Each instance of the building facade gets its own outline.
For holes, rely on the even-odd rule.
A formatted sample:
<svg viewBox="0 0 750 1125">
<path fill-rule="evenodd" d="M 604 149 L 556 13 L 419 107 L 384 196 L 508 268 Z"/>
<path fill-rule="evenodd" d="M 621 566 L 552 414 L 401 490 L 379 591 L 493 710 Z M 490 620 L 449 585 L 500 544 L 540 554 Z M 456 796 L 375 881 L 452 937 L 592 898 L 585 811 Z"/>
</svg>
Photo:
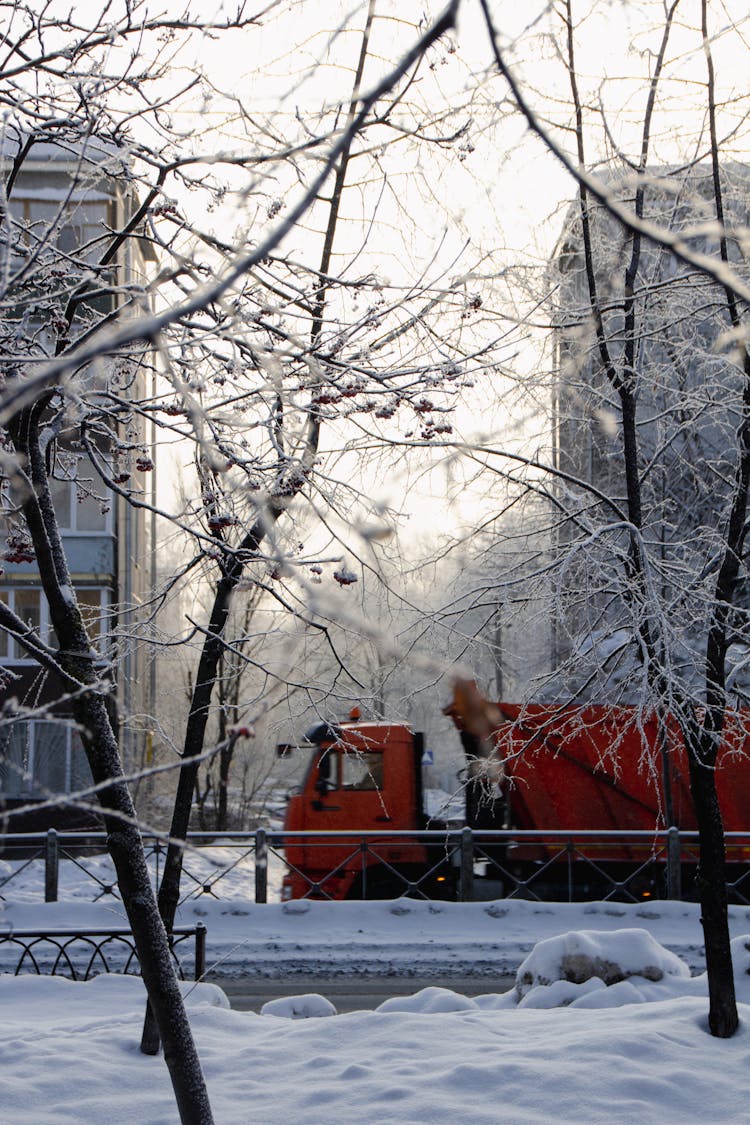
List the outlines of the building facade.
<svg viewBox="0 0 750 1125">
<path fill-rule="evenodd" d="M 725 293 L 716 282 L 643 237 L 640 242 L 598 203 L 589 202 L 590 255 L 586 258 L 580 204 L 572 206 L 552 265 L 551 280 L 555 293 L 553 429 L 558 511 L 555 546 L 559 578 L 554 617 L 554 662 L 591 696 L 617 684 L 621 699 L 638 690 L 644 665 L 637 638 L 646 612 L 656 622 L 684 688 L 699 682 L 700 644 L 715 579 L 710 560 L 719 549 L 733 489 L 738 435 L 743 413 L 742 337 L 732 332 Z M 679 235 L 692 250 L 720 262 L 720 239 L 724 237 L 733 268 L 746 275 L 745 252 L 750 214 L 750 170 L 743 165 L 726 165 L 721 171 L 724 226 L 717 222 L 712 167 L 699 164 L 690 169 L 655 168 L 640 176 L 628 171 L 606 182 L 617 199 L 634 209 L 639 189 L 644 220 Z M 647 593 L 628 586 L 628 554 L 632 546 L 625 468 L 628 456 L 638 482 L 642 512 L 639 534 L 649 585 Z M 624 447 L 624 411 L 633 407 L 635 450 Z M 740 597 L 737 621 L 744 632 Z"/>
<path fill-rule="evenodd" d="M 112 709 L 127 770 L 136 767 L 144 758 L 150 712 L 151 674 L 146 652 L 138 637 L 139 612 L 154 581 L 154 545 L 150 515 L 107 487 L 106 480 L 123 467 L 119 464 L 122 429 L 128 430 L 126 446 L 146 464 L 153 439 L 144 423 L 104 409 L 115 380 L 123 396 L 142 397 L 154 374 L 148 355 L 139 355 L 123 378 L 122 363 L 104 359 L 81 374 L 51 421 L 47 451 L 49 484 L 75 592 L 101 663 L 102 675 L 112 679 Z M 13 181 L 0 227 L 0 258 L 6 283 L 0 294 L 3 323 L 0 359 L 17 366 L 32 364 L 59 351 L 63 332 L 70 343 L 106 319 L 127 314 L 128 293 L 143 286 L 151 251 L 143 238 L 117 239 L 133 209 L 133 195 L 119 177 L 113 151 L 94 145 L 37 144 L 28 147 L 20 137 L 15 150 L 7 141 L 3 161 L 6 182 Z M 8 832 L 76 822 L 71 806 L 47 809 L 34 816 L 34 806 L 57 796 L 75 794 L 91 783 L 88 764 L 60 683 L 38 666 L 19 641 L 0 628 L 0 808 L 32 810 L 5 822 Z M 0 546 L 0 598 L 53 649 L 55 641 L 36 563 L 17 508 L 23 483 L 6 445 L 2 459 Z M 154 488 L 152 471 L 139 497 L 149 503 Z M 26 154 L 21 162 L 13 160 L 23 148 Z"/>
</svg>

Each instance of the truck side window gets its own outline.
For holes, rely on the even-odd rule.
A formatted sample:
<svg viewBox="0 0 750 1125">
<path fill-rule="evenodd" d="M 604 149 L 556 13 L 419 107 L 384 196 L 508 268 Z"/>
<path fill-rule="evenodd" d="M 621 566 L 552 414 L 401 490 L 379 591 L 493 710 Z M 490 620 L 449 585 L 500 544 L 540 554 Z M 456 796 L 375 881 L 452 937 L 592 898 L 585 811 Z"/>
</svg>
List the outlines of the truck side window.
<svg viewBox="0 0 750 1125">
<path fill-rule="evenodd" d="M 324 794 L 337 787 L 338 782 L 337 775 L 337 755 L 330 749 L 325 749 L 320 755 L 318 762 L 318 777 L 315 786 L 317 792 Z"/>
<path fill-rule="evenodd" d="M 383 786 L 383 752 L 369 752 L 345 751 L 342 755 L 342 787 L 351 790 L 381 790 Z"/>
</svg>

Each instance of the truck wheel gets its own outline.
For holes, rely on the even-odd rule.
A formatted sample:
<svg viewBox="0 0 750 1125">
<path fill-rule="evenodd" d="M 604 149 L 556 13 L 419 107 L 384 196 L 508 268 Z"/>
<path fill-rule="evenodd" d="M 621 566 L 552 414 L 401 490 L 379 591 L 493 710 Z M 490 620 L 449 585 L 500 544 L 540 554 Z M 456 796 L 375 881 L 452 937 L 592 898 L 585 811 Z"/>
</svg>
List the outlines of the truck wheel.
<svg viewBox="0 0 750 1125">
<path fill-rule="evenodd" d="M 346 897 L 352 899 L 384 900 L 402 897 L 407 887 L 407 883 L 392 872 L 375 868 L 366 872 L 366 881 L 360 876 L 355 880 Z"/>
</svg>

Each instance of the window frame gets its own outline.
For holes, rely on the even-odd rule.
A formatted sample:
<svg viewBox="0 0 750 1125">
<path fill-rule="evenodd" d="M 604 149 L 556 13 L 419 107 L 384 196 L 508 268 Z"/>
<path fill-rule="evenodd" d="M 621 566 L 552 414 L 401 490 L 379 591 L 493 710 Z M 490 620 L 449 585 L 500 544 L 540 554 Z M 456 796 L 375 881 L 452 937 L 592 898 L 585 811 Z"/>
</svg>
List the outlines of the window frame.
<svg viewBox="0 0 750 1125">
<path fill-rule="evenodd" d="M 28 229 L 25 236 L 32 251 L 47 245 L 65 258 L 89 261 L 96 266 L 97 253 L 96 247 L 111 238 L 116 216 L 116 200 L 102 192 L 78 192 L 62 194 L 42 185 L 39 189 L 21 188 L 14 194 L 9 211 L 11 221 L 22 222 Z M 70 249 L 61 244 L 64 240 L 64 231 L 82 235 L 82 240 L 73 237 Z M 35 208 L 40 211 L 45 207 L 50 209 L 50 215 L 33 214 Z M 57 227 L 54 241 L 49 240 L 49 233 L 53 226 Z M 93 213 L 95 209 L 100 212 L 95 218 Z"/>
<path fill-rule="evenodd" d="M 16 596 L 18 592 L 37 593 L 39 600 L 39 625 L 38 632 L 44 644 L 54 643 L 55 639 L 49 615 L 49 606 L 41 586 L 37 584 L 25 585 L 20 583 L 15 585 L 7 584 L 0 584 L 0 596 L 13 612 L 21 616 L 16 607 Z M 99 593 L 99 630 L 95 633 L 89 632 L 90 640 L 104 656 L 110 648 L 110 631 L 103 627 L 108 619 L 112 604 L 111 591 L 109 586 L 83 582 L 75 585 L 76 596 L 93 591 Z M 5 630 L 0 630 L 0 635 L 6 644 L 7 652 L 0 652 L 0 661 L 6 664 L 21 665 L 32 665 L 36 663 L 35 658 L 27 654 L 19 642 Z M 84 619 L 88 626 L 89 620 L 84 613 Z"/>
<path fill-rule="evenodd" d="M 77 513 L 79 509 L 78 496 L 78 474 L 81 468 L 80 463 L 76 466 L 76 477 L 52 475 L 50 479 L 50 492 L 53 498 L 53 503 L 61 533 L 90 538 L 106 536 L 112 536 L 114 532 L 114 515 L 115 497 L 109 492 L 103 501 L 108 505 L 107 511 L 102 513 L 104 524 L 103 528 L 92 530 L 78 527 Z M 55 500 L 53 485 L 58 487 L 67 485 L 69 517 L 64 520 L 61 514 L 59 503 Z M 96 481 L 95 472 L 92 465 L 93 482 L 92 491 L 96 491 Z"/>
<path fill-rule="evenodd" d="M 68 795 L 82 788 L 87 790 L 93 782 L 78 731 L 72 720 L 51 716 L 37 719 L 17 719 L 7 725 L 10 729 L 8 736 L 9 741 L 14 727 L 20 727 L 22 734 L 22 773 L 17 787 L 6 789 L 0 777 L 0 795 L 11 798 L 44 798 L 57 795 Z M 37 777 L 37 759 L 41 760 L 42 748 L 39 737 L 42 729 L 51 725 L 60 728 L 64 733 L 63 789 L 52 789 Z M 77 749 L 81 753 L 87 778 L 77 782 L 74 789 L 73 781 L 74 753 Z M 0 751 L 5 740 L 0 733 Z"/>
</svg>

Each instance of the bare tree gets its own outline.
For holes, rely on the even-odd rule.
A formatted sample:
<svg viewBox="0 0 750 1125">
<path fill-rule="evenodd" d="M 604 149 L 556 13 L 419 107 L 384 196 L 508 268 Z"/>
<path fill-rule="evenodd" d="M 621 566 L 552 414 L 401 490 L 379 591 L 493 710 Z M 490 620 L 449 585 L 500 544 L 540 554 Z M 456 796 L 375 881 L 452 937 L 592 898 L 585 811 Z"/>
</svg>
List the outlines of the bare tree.
<svg viewBox="0 0 750 1125">
<path fill-rule="evenodd" d="M 556 592 L 557 692 L 563 679 L 575 699 L 596 694 L 632 701 L 661 717 L 663 728 L 661 773 L 664 818 L 671 823 L 669 729 L 676 722 L 689 764 L 691 794 L 700 837 L 699 889 L 709 982 L 711 1032 L 731 1037 L 737 1026 L 728 928 L 724 838 L 715 778 L 721 762 L 723 732 L 739 723 L 744 730 L 742 675 L 731 656 L 744 654 L 746 619 L 744 530 L 748 511 L 748 412 L 747 289 L 744 253 L 747 169 L 732 159 L 739 139 L 724 116 L 738 107 L 724 74 L 720 106 L 712 57 L 715 32 L 703 3 L 700 26 L 693 27 L 695 88 L 703 96 L 682 109 L 681 136 L 670 133 L 671 160 L 660 164 L 652 151 L 669 147 L 659 124 L 668 113 L 678 52 L 670 43 L 679 2 L 664 7 L 660 27 L 647 25 L 645 10 L 635 22 L 642 42 L 653 40 L 648 74 L 641 84 L 639 129 L 621 107 L 613 114 L 601 76 L 596 107 L 576 55 L 583 35 L 572 1 L 553 8 L 549 32 L 569 79 L 568 113 L 537 107 L 510 65 L 487 5 L 482 4 L 496 62 L 529 126 L 578 181 L 578 202 L 568 215 L 547 281 L 555 286 L 554 321 L 558 352 L 551 385 L 557 458 L 539 457 L 525 487 L 549 498 L 551 534 L 545 561 L 539 556 L 537 574 Z"/>
<path fill-rule="evenodd" d="M 194 72 L 183 85 L 175 52 L 203 35 L 248 34 L 272 4 L 249 16 L 242 5 L 227 20 L 208 22 L 190 16 L 150 18 L 144 5 L 128 3 L 58 20 L 50 7 L 39 14 L 23 3 L 4 4 L 9 20 L 3 51 L 5 117 L 2 138 L 4 189 L 0 219 L 0 301 L 6 314 L 0 340 L 3 383 L 0 410 L 6 434 L 3 459 L 8 530 L 6 561 L 15 566 L 34 561 L 50 614 L 43 631 L 0 600 L 0 624 L 59 687 L 85 749 L 149 997 L 183 1122 L 211 1122 L 208 1097 L 171 960 L 166 930 L 158 916 L 109 704 L 116 670 L 92 642 L 92 632 L 74 585 L 54 496 L 57 482 L 75 486 L 82 503 L 125 503 L 135 510 L 153 509 L 153 499 L 137 480 L 153 470 L 150 424 L 157 417 L 167 435 L 177 416 L 187 421 L 184 433 L 199 445 L 204 487 L 201 510 L 206 522 L 200 557 L 215 557 L 220 573 L 205 655 L 196 678 L 195 718 L 185 742 L 189 753 L 200 743 L 232 590 L 248 562 L 274 557 L 273 530 L 296 494 L 309 483 L 318 449 L 326 392 L 344 399 L 358 373 L 353 354 L 342 363 L 339 346 L 322 339 L 332 235 L 327 238 L 309 295 L 297 296 L 294 267 L 284 264 L 283 303 L 300 303 L 313 328 L 304 348 L 266 311 L 277 281 L 266 272 L 280 243 L 320 199 L 326 182 L 345 176 L 353 141 L 441 35 L 453 25 L 457 4 L 453 2 L 363 94 L 357 81 L 348 112 L 292 148 L 313 153 L 314 164 L 276 225 L 277 207 L 268 207 L 269 231 L 251 248 L 243 238 L 224 243 L 186 220 L 168 193 L 206 188 L 220 201 L 223 189 L 205 170 L 223 166 L 247 177 L 241 191 L 250 199 L 267 165 L 295 157 L 279 136 L 265 137 L 251 155 L 189 150 L 173 117 L 196 108 L 181 100 L 203 82 Z M 35 172 L 35 158 L 51 161 L 65 152 L 67 183 L 45 213 L 23 211 L 19 185 Z M 229 440 L 218 418 L 249 397 L 265 411 L 246 427 L 268 433 L 271 455 L 257 450 L 246 455 L 240 438 Z M 199 363 L 218 377 L 238 365 L 260 377 L 252 393 L 238 381 L 220 404 L 202 402 L 196 371 Z M 155 282 L 132 274 L 137 249 L 150 245 L 162 259 Z M 243 478 L 234 513 L 221 506 L 225 493 L 209 481 L 234 470 Z M 124 203 L 87 223 L 86 206 L 101 193 Z M 173 390 L 164 396 L 154 383 L 154 353 L 163 356 Z M 288 346 L 292 391 L 282 387 L 273 351 Z M 395 381 L 416 399 L 415 380 L 399 370 Z M 335 185 L 330 205 L 334 230 L 340 189 Z M 188 806 L 194 778 L 184 770 Z M 429 309 L 405 320 L 422 324 Z M 301 410 L 295 402 L 297 394 L 311 401 Z M 393 393 L 386 379 L 379 393 Z"/>
<path fill-rule="evenodd" d="M 207 345 L 202 327 L 181 349 L 189 368 L 214 371 L 222 396 L 203 394 L 199 404 L 188 379 L 181 384 L 177 411 L 201 422 L 198 470 L 209 555 L 217 566 L 218 577 L 211 579 L 215 592 L 194 683 L 182 754 L 183 759 L 159 900 L 162 917 L 170 926 L 178 903 L 183 848 L 213 694 L 220 681 L 220 664 L 232 641 L 225 635 L 233 598 L 242 581 L 280 580 L 296 571 L 311 578 L 323 569 L 317 556 L 302 556 L 293 543 L 305 521 L 292 505 L 305 497 L 311 514 L 324 510 L 350 524 L 349 504 L 362 502 L 358 484 L 332 480 L 331 463 L 376 442 L 379 447 L 388 439 L 372 431 L 400 410 L 410 413 L 421 430 L 437 433 L 449 428 L 439 401 L 424 394 L 428 377 L 436 395 L 462 377 L 456 347 L 438 322 L 447 311 L 459 321 L 465 310 L 464 282 L 405 281 L 403 287 L 385 284 L 377 277 L 355 274 L 352 266 L 364 255 L 375 217 L 369 219 L 353 249 L 338 250 L 342 224 L 352 226 L 344 210 L 347 193 L 359 195 L 370 176 L 387 188 L 386 153 L 408 135 L 411 144 L 453 145 L 463 130 L 439 119 L 430 105 L 416 113 L 407 131 L 396 114 L 403 114 L 434 30 L 365 98 L 362 87 L 372 55 L 370 43 L 377 5 L 369 2 L 355 58 L 349 101 L 326 110 L 334 119 L 336 141 L 330 189 L 318 176 L 314 183 L 312 251 L 295 257 L 262 256 L 244 288 L 238 308 L 212 304 L 206 311 L 217 319 Z M 235 403 L 251 416 L 254 433 L 250 442 L 221 417 Z M 284 604 L 331 640 L 328 626 L 288 599 Z M 344 588 L 357 579 L 344 563 L 330 577 Z M 342 444 L 325 455 L 321 443 L 326 433 Z M 269 200 L 269 212 L 283 208 L 279 200 Z M 447 15 L 434 28 L 448 27 Z"/>
</svg>

